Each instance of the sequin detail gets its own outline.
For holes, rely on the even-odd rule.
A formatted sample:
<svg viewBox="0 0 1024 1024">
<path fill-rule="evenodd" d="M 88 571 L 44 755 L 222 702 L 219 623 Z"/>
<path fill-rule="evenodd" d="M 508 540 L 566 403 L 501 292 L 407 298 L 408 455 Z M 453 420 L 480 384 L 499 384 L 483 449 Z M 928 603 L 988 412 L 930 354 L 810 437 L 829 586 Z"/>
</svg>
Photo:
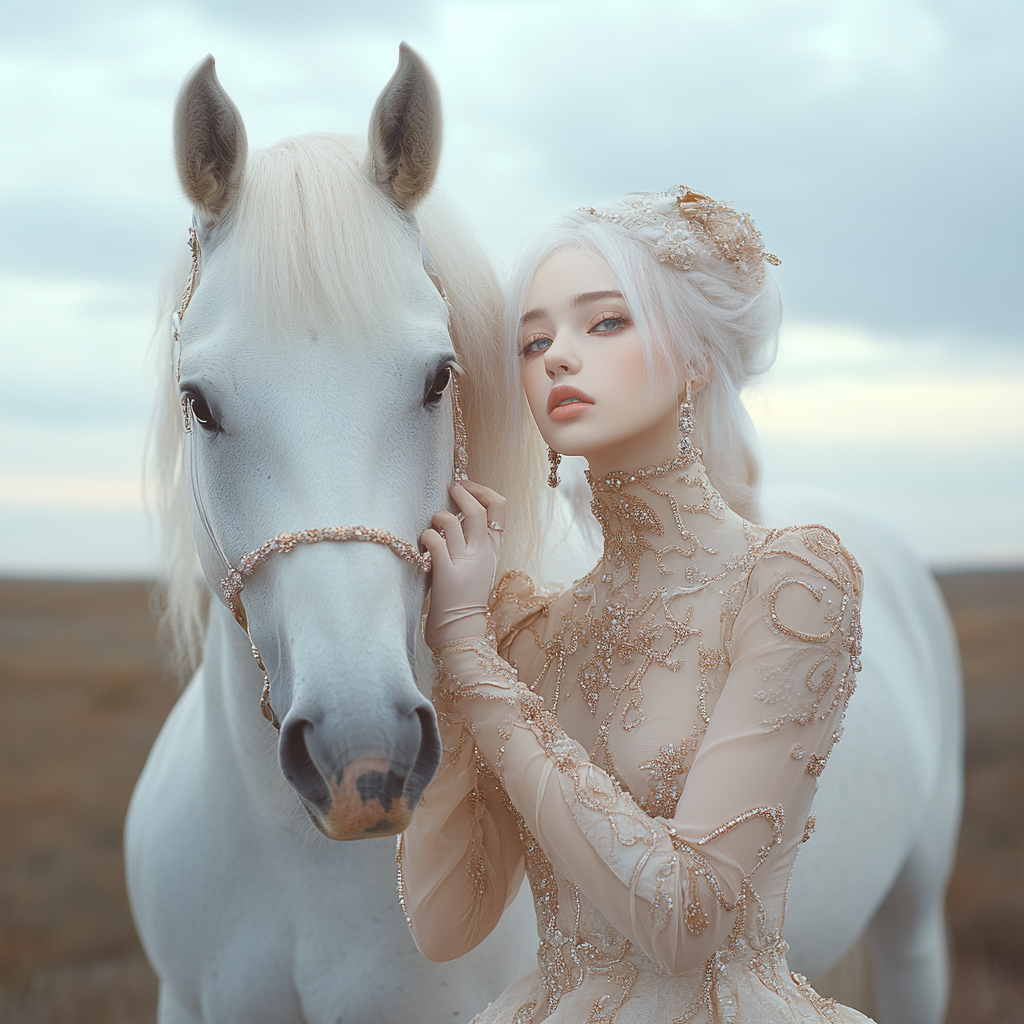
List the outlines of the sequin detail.
<svg viewBox="0 0 1024 1024">
<path fill-rule="evenodd" d="M 803 835 L 800 841 L 801 843 L 805 843 L 810 839 L 814 832 L 816 827 L 816 814 L 812 813 L 807 819 L 804 828 Z"/>
<path fill-rule="evenodd" d="M 817 526 L 772 530 L 736 522 L 714 490 L 697 455 L 632 473 L 615 473 L 593 482 L 594 510 L 604 529 L 605 553 L 595 569 L 562 593 L 543 590 L 518 571 L 504 575 L 491 594 L 490 638 L 466 638 L 438 650 L 435 707 L 446 722 L 470 696 L 500 707 L 497 776 L 512 729 L 526 727 L 536 738 L 551 767 L 549 786 L 557 786 L 579 833 L 635 898 L 635 910 L 657 932 L 682 925 L 685 941 L 720 943 L 696 977 L 688 977 L 674 1024 L 706 1019 L 714 1024 L 735 1018 L 733 980 L 740 969 L 792 1006 L 813 999 L 787 971 L 780 913 L 765 906 L 756 886 L 757 874 L 788 834 L 783 806 L 755 806 L 697 837 L 680 834 L 672 820 L 731 668 L 735 637 L 753 617 L 786 642 L 756 696 L 772 714 L 761 725 L 769 733 L 829 719 L 830 744 L 836 741 L 859 663 L 860 569 L 831 532 Z M 630 938 L 615 929 L 572 881 L 558 872 L 505 792 L 506 807 L 517 823 L 538 919 L 538 988 L 500 1020 L 536 1024 L 548 1018 L 563 999 L 587 985 L 585 1005 L 573 1001 L 574 1018 L 596 1024 L 611 1023 L 645 972 L 661 970 Z M 749 843 L 741 880 L 718 877 L 714 850 L 716 842 Z M 827 758 L 789 741 L 777 752 L 819 775 Z M 802 615 L 798 629 L 790 613 L 796 596 L 821 609 L 819 619 Z M 566 733 L 560 711 L 571 706 L 575 722 L 593 722 L 592 733 Z M 475 669 L 465 675 L 444 668 L 449 657 L 470 655 Z M 746 542 L 743 551 L 728 555 L 738 535 Z M 466 870 L 477 891 L 473 853 Z M 803 843 L 813 829 L 813 815 L 803 827 Z M 478 780 L 488 768 L 476 763 Z"/>
<path fill-rule="evenodd" d="M 699 746 L 699 734 L 683 739 L 677 744 L 666 744 L 660 748 L 658 756 L 640 763 L 638 767 L 652 775 L 646 796 L 639 802 L 642 809 L 651 816 L 669 818 L 673 816 L 682 791 L 682 777 L 689 769 L 688 759 Z"/>
</svg>

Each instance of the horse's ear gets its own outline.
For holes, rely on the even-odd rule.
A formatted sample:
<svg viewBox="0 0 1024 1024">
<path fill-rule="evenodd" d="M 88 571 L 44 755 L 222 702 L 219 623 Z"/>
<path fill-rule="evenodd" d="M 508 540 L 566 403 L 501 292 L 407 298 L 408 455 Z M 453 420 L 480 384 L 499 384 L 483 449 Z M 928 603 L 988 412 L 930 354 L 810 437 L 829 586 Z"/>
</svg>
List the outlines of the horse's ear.
<svg viewBox="0 0 1024 1024">
<path fill-rule="evenodd" d="M 373 182 L 402 209 L 410 209 L 428 193 L 434 182 L 439 164 L 442 139 L 442 118 L 440 97 L 436 81 L 424 62 L 414 50 L 403 41 L 400 45 L 398 67 L 378 98 L 370 118 L 366 171 Z"/>
<path fill-rule="evenodd" d="M 209 55 L 187 75 L 177 98 L 174 115 L 174 143 L 177 172 L 185 194 L 209 225 L 220 222 L 236 197 L 247 158 L 247 138 L 241 115 L 217 79 L 214 58 Z"/>
</svg>

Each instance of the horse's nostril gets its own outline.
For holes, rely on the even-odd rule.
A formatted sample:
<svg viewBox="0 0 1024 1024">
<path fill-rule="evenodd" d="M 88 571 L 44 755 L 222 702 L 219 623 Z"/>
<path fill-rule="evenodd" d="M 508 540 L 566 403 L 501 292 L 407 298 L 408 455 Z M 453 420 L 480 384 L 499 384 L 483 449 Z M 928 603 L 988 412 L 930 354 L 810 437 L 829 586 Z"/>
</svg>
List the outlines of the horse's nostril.
<svg viewBox="0 0 1024 1024">
<path fill-rule="evenodd" d="M 359 736 L 364 751 L 350 749 L 348 760 L 339 735 L 330 745 L 331 730 L 302 717 L 285 717 L 278 742 L 280 767 L 286 779 L 301 798 L 313 822 L 329 838 L 341 840 L 393 834 L 406 828 L 425 788 L 439 768 L 441 751 L 435 716 L 429 704 L 420 703 L 413 714 L 396 717 L 391 735 L 376 752 L 368 735 Z M 412 754 L 415 759 L 411 770 L 407 767 Z"/>
<path fill-rule="evenodd" d="M 419 719 L 421 736 L 419 749 L 416 761 L 407 779 L 405 794 L 411 807 L 415 807 L 428 784 L 432 781 L 440 766 L 442 753 L 440 737 L 435 717 L 428 705 L 417 709 L 417 715 Z"/>
<path fill-rule="evenodd" d="M 286 723 L 282 728 L 279 741 L 279 759 L 282 772 L 290 784 L 302 797 L 325 813 L 329 810 L 332 800 L 330 790 L 322 774 L 311 757 L 307 742 L 307 731 L 311 732 L 315 726 L 305 719 L 297 719 Z"/>
</svg>

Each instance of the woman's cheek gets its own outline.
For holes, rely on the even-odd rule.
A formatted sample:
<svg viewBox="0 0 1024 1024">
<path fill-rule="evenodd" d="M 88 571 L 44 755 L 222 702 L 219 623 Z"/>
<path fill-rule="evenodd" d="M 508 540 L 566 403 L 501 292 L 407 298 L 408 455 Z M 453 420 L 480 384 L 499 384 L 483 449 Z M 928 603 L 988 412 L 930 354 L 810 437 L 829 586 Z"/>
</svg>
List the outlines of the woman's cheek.
<svg viewBox="0 0 1024 1024">
<path fill-rule="evenodd" d="M 538 359 L 524 365 L 521 375 L 521 382 L 533 417 L 542 433 L 546 421 L 547 387 L 546 374 L 538 374 L 534 365 Z"/>
<path fill-rule="evenodd" d="M 635 400 L 642 400 L 650 391 L 644 355 L 638 339 L 627 344 L 618 346 L 609 351 L 605 369 L 605 378 L 612 382 L 616 390 L 624 396 L 628 395 Z"/>
</svg>

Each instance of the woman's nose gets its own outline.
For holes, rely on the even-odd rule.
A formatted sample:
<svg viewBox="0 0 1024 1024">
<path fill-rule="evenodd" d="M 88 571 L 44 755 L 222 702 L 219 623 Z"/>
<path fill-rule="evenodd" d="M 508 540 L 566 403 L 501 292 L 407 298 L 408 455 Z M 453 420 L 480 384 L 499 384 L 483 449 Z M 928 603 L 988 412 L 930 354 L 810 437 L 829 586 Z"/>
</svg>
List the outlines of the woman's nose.
<svg viewBox="0 0 1024 1024">
<path fill-rule="evenodd" d="M 552 339 L 552 343 L 544 353 L 545 368 L 548 376 L 552 379 L 559 375 L 577 373 L 581 366 L 581 361 L 575 346 L 568 340 L 558 334 Z"/>
</svg>

